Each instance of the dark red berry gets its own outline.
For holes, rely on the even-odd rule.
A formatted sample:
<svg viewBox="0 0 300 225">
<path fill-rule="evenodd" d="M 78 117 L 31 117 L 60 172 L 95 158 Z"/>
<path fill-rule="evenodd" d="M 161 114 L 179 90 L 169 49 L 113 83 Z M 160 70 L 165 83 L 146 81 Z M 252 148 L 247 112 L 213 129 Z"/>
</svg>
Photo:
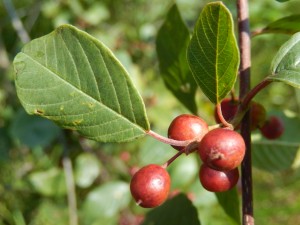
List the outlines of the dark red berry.
<svg viewBox="0 0 300 225">
<path fill-rule="evenodd" d="M 167 171 L 159 165 L 151 164 L 142 168 L 134 174 L 131 181 L 130 186 L 131 193 L 137 203 L 142 207 L 147 208 L 151 208 L 156 207 L 162 204 L 167 198 L 169 193 L 170 187 L 170 177 Z"/>
<path fill-rule="evenodd" d="M 221 171 L 215 170 L 204 164 L 202 164 L 199 174 L 199 178 L 202 185 L 206 190 L 213 192 L 222 192 L 227 191 L 234 187 L 237 183 L 239 178 L 239 172 L 237 168 L 227 171 Z"/>
<path fill-rule="evenodd" d="M 187 114 L 182 114 L 174 119 L 171 123 L 168 130 L 168 137 L 171 139 L 184 141 L 187 140 L 193 140 L 196 138 L 199 142 L 202 138 L 208 131 L 208 126 L 206 122 L 202 119 L 199 117 L 193 115 Z M 185 147 L 179 146 L 171 146 L 177 150 L 181 150 Z"/>
<path fill-rule="evenodd" d="M 231 170 L 239 166 L 243 159 L 245 154 L 245 144 L 243 139 L 240 134 L 232 130 L 220 128 L 218 128 L 208 132 L 203 138 L 199 145 L 198 152 L 203 162 L 212 168 L 223 171 Z"/>
<path fill-rule="evenodd" d="M 264 107 L 264 106 L 259 103 L 255 102 L 251 102 L 250 110 L 251 124 L 251 130 L 254 130 L 258 128 L 262 127 L 266 120 L 266 111 Z"/>
<path fill-rule="evenodd" d="M 263 136 L 269 139 L 276 139 L 280 137 L 283 134 L 284 130 L 284 124 L 282 120 L 278 117 L 274 116 L 271 116 L 260 129 L 261 132 Z"/>
<path fill-rule="evenodd" d="M 237 113 L 238 107 L 238 101 L 235 99 L 230 98 L 226 98 L 221 101 L 221 106 L 222 114 L 225 120 L 228 122 L 233 119 L 236 113 Z M 217 112 L 217 108 L 215 108 L 214 114 L 215 120 L 217 123 L 221 123 Z"/>
</svg>

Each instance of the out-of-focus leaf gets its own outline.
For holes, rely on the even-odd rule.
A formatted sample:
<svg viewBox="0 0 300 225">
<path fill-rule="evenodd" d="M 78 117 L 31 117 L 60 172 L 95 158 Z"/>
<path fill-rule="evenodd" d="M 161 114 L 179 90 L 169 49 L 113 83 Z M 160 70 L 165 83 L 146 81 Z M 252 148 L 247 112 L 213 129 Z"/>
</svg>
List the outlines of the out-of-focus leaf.
<svg viewBox="0 0 300 225">
<path fill-rule="evenodd" d="M 172 187 L 175 188 L 183 189 L 188 187 L 197 176 L 198 178 L 198 171 L 199 165 L 195 157 L 197 155 L 193 154 L 187 156 L 183 155 L 175 160 L 169 168 L 169 172 L 171 177 L 172 177 Z"/>
<path fill-rule="evenodd" d="M 15 80 L 18 97 L 28 113 L 42 116 L 52 120 L 64 127 L 75 130 L 88 138 L 104 142 L 120 142 L 129 141 L 144 135 L 146 130 L 150 130 L 143 101 L 133 84 L 124 68 L 106 46 L 86 33 L 68 25 L 62 25 L 51 33 L 28 43 L 14 59 L 14 65 L 16 73 Z"/>
<path fill-rule="evenodd" d="M 83 13 L 81 16 L 86 22 L 90 24 L 95 26 L 99 24 L 102 21 L 109 18 L 110 14 L 109 11 L 103 4 L 99 3 L 95 3 L 88 9 L 83 11 Z"/>
<path fill-rule="evenodd" d="M 167 17 L 164 23 L 159 30 L 157 35 L 156 44 L 156 49 L 158 56 L 160 71 L 165 84 L 175 97 L 192 112 L 195 114 L 197 113 L 197 109 L 195 101 L 195 94 L 197 86 L 194 79 L 188 64 L 186 56 L 186 52 L 190 39 L 190 35 L 189 31 L 183 21 L 177 8 L 176 4 L 172 6 L 167 15 Z"/>
<path fill-rule="evenodd" d="M 143 166 L 151 163 L 158 164 L 162 164 L 164 163 L 175 154 L 176 154 L 176 151 L 172 151 L 172 147 L 163 143 L 160 142 L 153 138 L 149 137 L 145 141 L 141 147 L 140 151 L 139 152 L 139 166 Z"/>
<path fill-rule="evenodd" d="M 0 162 L 5 161 L 9 159 L 9 152 L 11 144 L 11 142 L 10 138 L 8 134 L 8 130 L 7 129 L 2 127 L 1 129 L 0 127 Z"/>
<path fill-rule="evenodd" d="M 37 208 L 37 211 L 35 211 L 34 216 L 30 224 L 35 225 L 39 225 L 43 224 L 48 225 L 64 225 L 68 224 L 69 219 L 68 216 L 68 210 L 66 205 L 63 205 L 55 204 L 50 201 L 45 199 Z"/>
<path fill-rule="evenodd" d="M 297 88 L 300 88 L 300 32 L 299 32 L 295 34 L 285 43 L 284 43 L 275 56 L 272 63 L 271 68 L 272 75 L 271 75 L 267 78 L 272 81 L 277 81 L 282 82 Z"/>
<path fill-rule="evenodd" d="M 275 1 L 282 2 L 286 2 L 291 0 L 277 0 Z"/>
<path fill-rule="evenodd" d="M 253 161 L 253 165 L 258 168 L 271 172 L 277 172 L 300 167 L 298 156 L 300 152 L 300 135 L 298 131 L 300 126 L 300 118 L 295 116 L 291 117 L 287 117 L 286 115 L 275 113 L 275 115 L 280 116 L 284 123 L 285 129 L 284 133 L 279 139 L 273 140 L 268 140 L 257 134 L 253 138 L 253 148 L 252 153 Z"/>
<path fill-rule="evenodd" d="M 152 224 L 159 225 L 200 225 L 200 222 L 198 218 L 198 214 L 196 208 L 193 206 L 191 201 L 183 194 L 180 194 L 169 200 L 159 207 L 154 209 L 147 214 L 145 220 L 141 225 L 154 225 Z"/>
<path fill-rule="evenodd" d="M 189 64 L 195 79 L 206 96 L 214 103 L 219 103 L 228 93 L 232 89 L 237 77 L 239 61 L 239 53 L 235 37 L 233 26 L 233 20 L 230 11 L 226 8 L 222 2 L 214 2 L 206 5 L 203 9 L 197 21 L 192 38 L 189 45 L 187 55 Z"/>
<path fill-rule="evenodd" d="M 90 186 L 95 180 L 100 173 L 100 169 L 101 169 L 99 161 L 94 155 L 87 153 L 82 153 L 76 158 L 75 165 L 75 178 L 76 184 L 80 187 L 85 188 Z"/>
<path fill-rule="evenodd" d="M 216 198 L 217 196 L 218 201 L 225 212 L 232 220 L 232 224 L 238 225 L 241 224 L 240 207 L 239 198 L 238 193 L 236 188 L 234 188 L 230 190 L 229 191 L 216 193 Z"/>
<path fill-rule="evenodd" d="M 105 184 L 91 191 L 87 196 L 83 204 L 83 212 L 85 219 L 91 223 L 95 223 L 98 219 L 105 218 L 109 218 L 116 217 L 116 215 L 120 210 L 124 208 L 129 204 L 131 197 L 129 187 L 127 183 L 119 181 L 112 181 Z"/>
<path fill-rule="evenodd" d="M 264 28 L 263 29 L 258 31 L 257 34 L 258 35 L 260 35 L 266 33 L 280 33 L 293 34 L 300 31 L 300 14 L 296 14 L 298 15 L 293 15 L 286 17 L 280 19 L 273 22 L 269 24 Z M 253 35 L 257 35 L 256 34 L 254 31 Z"/>
<path fill-rule="evenodd" d="M 43 195 L 48 196 L 60 196 L 65 194 L 66 192 L 65 177 L 63 171 L 54 167 L 46 171 L 36 172 L 31 173 L 29 177 L 29 180 L 33 187 L 33 189 Z"/>
<path fill-rule="evenodd" d="M 57 138 L 60 133 L 59 127 L 52 122 L 43 118 L 36 116 L 31 116 L 27 114 L 24 110 L 20 110 L 16 115 L 10 128 L 11 137 L 22 144 L 26 145 L 31 148 L 39 146 L 44 147 L 48 145 L 56 138 Z"/>
</svg>

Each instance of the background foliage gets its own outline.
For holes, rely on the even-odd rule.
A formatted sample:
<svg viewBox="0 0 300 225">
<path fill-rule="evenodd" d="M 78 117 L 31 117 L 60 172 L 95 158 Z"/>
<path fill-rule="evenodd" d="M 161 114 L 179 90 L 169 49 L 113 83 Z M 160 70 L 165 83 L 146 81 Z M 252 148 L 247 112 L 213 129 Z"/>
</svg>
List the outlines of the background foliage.
<svg viewBox="0 0 300 225">
<path fill-rule="evenodd" d="M 31 224 L 57 225 L 68 224 L 68 194 L 70 190 L 70 183 L 66 182 L 69 175 L 74 173 L 78 213 L 80 224 L 138 224 L 148 210 L 136 207 L 128 189 L 131 173 L 139 167 L 149 163 L 163 163 L 176 152 L 171 148 L 148 137 L 131 143 L 121 144 L 104 144 L 84 139 L 74 132 L 64 131 L 50 121 L 27 115 L 22 108 L 16 96 L 13 80 L 14 74 L 11 63 L 14 57 L 20 50 L 23 44 L 12 25 L 12 20 L 8 14 L 3 0 L 0 5 L 0 198 L 0 224 L 18 225 Z M 12 2 L 31 39 L 47 34 L 61 24 L 69 23 L 87 32 L 107 45 L 117 56 L 129 72 L 146 103 L 147 113 L 153 130 L 165 135 L 170 121 L 179 114 L 188 112 L 165 87 L 159 71 L 155 46 L 156 35 L 165 18 L 172 1 L 118 0 L 75 0 L 71 1 L 55 0 L 46 0 L 40 1 L 28 0 L 16 1 Z M 269 112 L 282 115 L 286 122 L 286 132 L 281 142 L 271 145 L 276 146 L 275 150 L 262 145 L 265 141 L 256 133 L 252 136 L 256 141 L 254 155 L 254 197 L 255 215 L 257 224 L 295 224 L 299 221 L 300 201 L 298 193 L 300 186 L 299 155 L 298 151 L 299 139 L 297 135 L 299 126 L 300 91 L 280 83 L 274 83 L 255 98 L 263 104 Z M 199 165 L 197 157 L 191 155 L 176 160 L 169 169 L 173 181 L 172 186 L 173 193 L 180 191 L 186 193 L 196 207 L 203 225 L 229 224 L 230 220 L 218 205 L 216 196 L 202 189 L 197 176 Z M 290 36 L 283 34 L 267 34 L 253 38 L 252 47 L 252 84 L 255 84 L 269 73 L 271 60 L 280 47 Z M 250 21 L 253 30 L 263 27 L 277 19 L 297 13 L 300 6 L 296 0 L 283 3 L 271 0 L 256 0 L 250 2 Z M 191 1 L 177 0 L 181 14 L 191 32 L 202 7 L 209 1 Z M 213 104 L 198 90 L 196 98 L 199 114 L 213 125 Z M 235 1 L 225 0 L 225 4 L 235 16 Z M 178 204 L 189 200 L 181 194 L 171 200 Z M 154 210 L 146 216 L 147 220 L 161 214 Z M 262 161 L 261 152 L 266 154 Z M 282 151 L 286 157 L 282 158 Z M 163 206 L 168 210 L 168 205 Z"/>
</svg>

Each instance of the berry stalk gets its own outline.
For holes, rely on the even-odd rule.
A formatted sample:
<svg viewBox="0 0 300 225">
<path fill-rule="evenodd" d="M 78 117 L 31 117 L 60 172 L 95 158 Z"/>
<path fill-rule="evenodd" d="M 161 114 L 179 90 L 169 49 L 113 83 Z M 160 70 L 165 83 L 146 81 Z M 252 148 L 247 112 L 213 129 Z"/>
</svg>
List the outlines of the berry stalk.
<svg viewBox="0 0 300 225">
<path fill-rule="evenodd" d="M 194 140 L 181 141 L 168 138 L 161 135 L 151 130 L 150 130 L 146 132 L 149 136 L 151 136 L 159 141 L 160 141 L 167 144 L 177 146 L 186 146 L 191 142 Z"/>
</svg>

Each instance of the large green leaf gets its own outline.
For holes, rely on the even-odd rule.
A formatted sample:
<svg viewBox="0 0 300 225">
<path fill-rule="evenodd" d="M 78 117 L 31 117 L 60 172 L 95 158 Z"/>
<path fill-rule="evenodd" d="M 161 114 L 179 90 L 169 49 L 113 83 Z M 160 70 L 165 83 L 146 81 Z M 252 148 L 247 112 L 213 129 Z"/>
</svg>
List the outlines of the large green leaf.
<svg viewBox="0 0 300 225">
<path fill-rule="evenodd" d="M 271 23 L 261 30 L 259 30 L 258 35 L 266 33 L 280 33 L 293 34 L 299 31 L 300 31 L 300 14 L 296 14 L 298 15 L 293 15 L 286 17 L 282 18 Z M 256 35 L 255 32 L 254 35 Z"/>
<path fill-rule="evenodd" d="M 232 16 L 228 9 L 220 2 L 215 2 L 206 5 L 203 9 L 197 22 L 187 53 L 189 65 L 198 84 L 206 96 L 214 103 L 220 102 L 228 93 L 232 88 L 236 80 L 239 62 L 239 53 L 234 33 Z"/>
<path fill-rule="evenodd" d="M 230 190 L 229 191 L 216 193 L 216 198 L 217 196 L 218 201 L 225 212 L 234 222 L 234 224 L 241 224 L 240 208 L 239 199 L 238 193 L 236 188 L 234 188 Z"/>
<path fill-rule="evenodd" d="M 169 200 L 161 206 L 156 208 L 148 213 L 146 216 L 145 221 L 141 224 L 144 225 L 196 225 L 200 225 L 200 223 L 198 219 L 198 214 L 196 209 L 192 204 L 192 203 L 185 195 L 181 194 L 180 194 Z"/>
<path fill-rule="evenodd" d="M 278 52 L 274 58 L 272 63 L 271 68 L 272 75 L 268 77 L 269 80 L 274 81 L 284 82 L 285 83 L 295 87 L 300 88 L 300 32 L 295 34 L 280 48 Z"/>
<path fill-rule="evenodd" d="M 16 74 L 15 81 L 18 95 L 22 104 L 28 113 L 40 115 L 56 122 L 61 126 L 78 131 L 88 138 L 104 142 L 117 142 L 128 141 L 144 135 L 149 126 L 143 101 L 139 94 L 133 85 L 125 69 L 114 56 L 109 49 L 96 39 L 70 25 L 64 25 L 57 28 L 54 32 L 32 41 L 23 48 L 21 53 L 16 56 L 14 63 Z"/>
<path fill-rule="evenodd" d="M 275 115 L 280 116 L 283 121 L 285 126 L 285 130 L 283 134 L 279 139 L 273 140 L 268 140 L 257 134 L 253 136 L 253 151 L 252 149 L 253 165 L 257 168 L 271 172 L 277 172 L 284 171 L 290 169 L 297 169 L 300 165 L 300 143 L 299 138 L 300 136 L 298 131 L 300 126 L 300 118 L 296 116 L 285 115 L 281 113 L 275 113 Z"/>
<path fill-rule="evenodd" d="M 189 31 L 183 21 L 176 5 L 173 5 L 169 11 L 166 19 L 164 23 L 159 30 L 157 35 L 156 44 L 156 48 L 158 56 L 160 71 L 165 84 L 167 87 L 179 101 L 183 104 L 192 112 L 196 114 L 197 113 L 197 109 L 195 101 L 195 94 L 197 86 L 195 82 L 187 62 L 186 53 L 187 48 L 190 40 L 190 35 Z"/>
</svg>

